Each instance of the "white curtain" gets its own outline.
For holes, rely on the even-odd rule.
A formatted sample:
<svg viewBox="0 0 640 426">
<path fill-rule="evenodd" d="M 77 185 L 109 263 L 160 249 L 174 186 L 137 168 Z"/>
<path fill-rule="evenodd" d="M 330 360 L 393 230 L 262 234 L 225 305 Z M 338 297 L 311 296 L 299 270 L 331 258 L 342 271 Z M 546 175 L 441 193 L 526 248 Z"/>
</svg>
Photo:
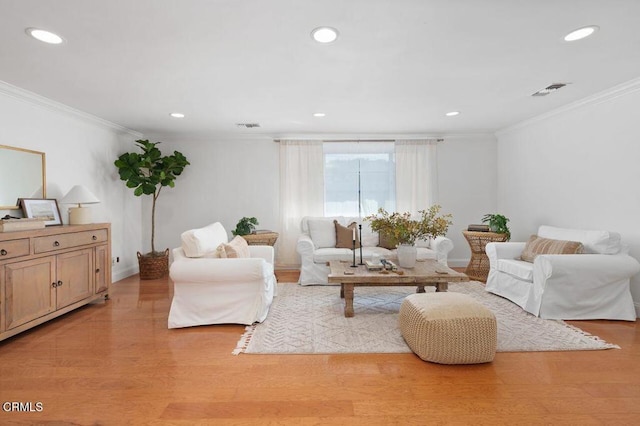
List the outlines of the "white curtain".
<svg viewBox="0 0 640 426">
<path fill-rule="evenodd" d="M 276 264 L 281 267 L 299 266 L 300 262 L 296 249 L 297 239 L 301 232 L 300 226 L 302 217 L 307 216 L 322 216 L 324 209 L 324 169 L 323 146 L 322 141 L 308 141 L 280 140 L 280 235 L 277 242 L 277 255 Z"/>
<path fill-rule="evenodd" d="M 416 216 L 419 210 L 424 210 L 438 202 L 437 161 L 437 139 L 427 140 L 395 140 L 396 179 L 396 212 L 410 212 Z"/>
</svg>

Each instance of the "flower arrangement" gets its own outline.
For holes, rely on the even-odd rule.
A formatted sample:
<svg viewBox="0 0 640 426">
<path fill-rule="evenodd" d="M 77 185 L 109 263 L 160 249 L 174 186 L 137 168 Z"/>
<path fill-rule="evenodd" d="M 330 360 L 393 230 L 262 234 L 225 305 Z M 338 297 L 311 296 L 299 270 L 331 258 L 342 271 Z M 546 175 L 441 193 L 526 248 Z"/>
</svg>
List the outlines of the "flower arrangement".
<svg viewBox="0 0 640 426">
<path fill-rule="evenodd" d="M 371 229 L 378 232 L 380 235 L 384 234 L 398 244 L 415 244 L 416 240 L 429 237 L 433 238 L 445 235 L 451 223 L 452 214 L 438 215 L 442 207 L 438 205 L 433 205 L 427 210 L 419 210 L 420 218 L 413 219 L 409 212 L 401 213 L 396 212 L 390 213 L 384 209 L 380 208 L 377 215 L 371 215 L 363 218 L 371 223 Z"/>
</svg>

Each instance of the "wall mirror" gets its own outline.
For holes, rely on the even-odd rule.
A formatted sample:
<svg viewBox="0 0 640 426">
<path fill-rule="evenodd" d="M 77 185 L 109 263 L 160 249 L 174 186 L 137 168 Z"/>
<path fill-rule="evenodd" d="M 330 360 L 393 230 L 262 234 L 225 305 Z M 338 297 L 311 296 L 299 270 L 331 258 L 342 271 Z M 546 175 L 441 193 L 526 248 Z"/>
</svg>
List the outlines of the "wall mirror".
<svg viewBox="0 0 640 426">
<path fill-rule="evenodd" d="M 19 198 L 46 198 L 46 170 L 45 153 L 26 149 L 0 145 L 0 210 L 6 210 L 19 209 L 20 207 L 16 205 Z"/>
</svg>

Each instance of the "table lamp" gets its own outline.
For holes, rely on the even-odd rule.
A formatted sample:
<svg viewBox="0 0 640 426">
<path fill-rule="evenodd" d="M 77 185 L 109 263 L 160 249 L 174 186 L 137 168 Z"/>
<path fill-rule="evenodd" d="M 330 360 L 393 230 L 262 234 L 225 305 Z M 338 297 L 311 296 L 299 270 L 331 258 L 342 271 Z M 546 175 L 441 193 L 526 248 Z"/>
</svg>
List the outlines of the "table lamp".
<svg viewBox="0 0 640 426">
<path fill-rule="evenodd" d="M 69 208 L 69 224 L 72 225 L 86 224 L 91 223 L 91 208 L 83 207 L 82 204 L 94 204 L 100 202 L 98 198 L 85 187 L 82 185 L 76 185 L 59 201 L 63 204 L 77 204 L 77 207 L 73 207 Z"/>
</svg>

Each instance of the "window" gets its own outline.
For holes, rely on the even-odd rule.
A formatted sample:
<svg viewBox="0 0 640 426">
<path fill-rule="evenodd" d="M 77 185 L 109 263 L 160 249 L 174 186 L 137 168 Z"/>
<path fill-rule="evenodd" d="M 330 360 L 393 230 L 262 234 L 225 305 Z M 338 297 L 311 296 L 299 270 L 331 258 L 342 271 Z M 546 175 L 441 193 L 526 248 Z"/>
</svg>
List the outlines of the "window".
<svg viewBox="0 0 640 426">
<path fill-rule="evenodd" d="M 347 216 L 354 217 L 375 214 L 380 207 L 390 211 L 395 211 L 396 204 L 395 183 L 395 165 L 394 142 L 327 142 L 323 144 L 324 158 L 324 216 Z"/>
</svg>

